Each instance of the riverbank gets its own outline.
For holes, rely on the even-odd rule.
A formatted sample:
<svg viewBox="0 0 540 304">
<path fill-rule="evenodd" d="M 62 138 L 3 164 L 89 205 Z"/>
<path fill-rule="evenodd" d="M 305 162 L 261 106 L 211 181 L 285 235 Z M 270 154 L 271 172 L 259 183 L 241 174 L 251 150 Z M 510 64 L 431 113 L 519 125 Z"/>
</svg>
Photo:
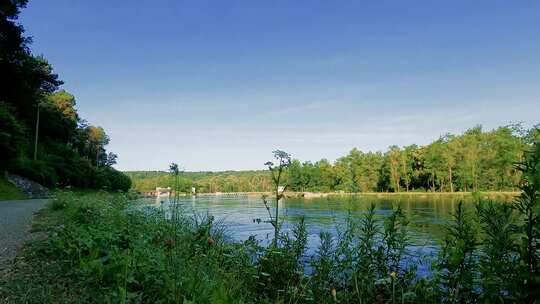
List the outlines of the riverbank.
<svg viewBox="0 0 540 304">
<path fill-rule="evenodd" d="M 287 198 L 304 198 L 308 199 L 313 198 L 320 198 L 342 196 L 344 197 L 357 196 L 375 197 L 381 199 L 387 198 L 406 197 L 424 198 L 437 197 L 475 198 L 480 199 L 495 200 L 499 199 L 510 200 L 520 195 L 521 192 L 515 191 L 501 191 L 457 192 L 359 192 L 355 193 L 345 192 L 294 192 L 288 191 L 283 194 Z M 196 193 L 198 194 L 182 193 L 178 194 L 181 196 L 228 196 L 234 197 L 235 196 L 271 196 L 274 194 L 270 192 L 217 192 L 213 193 Z M 150 197 L 154 196 L 152 192 L 145 192 L 141 192 L 142 196 Z M 174 197 L 174 193 L 172 193 L 170 197 Z"/>
<path fill-rule="evenodd" d="M 504 229 L 517 223 L 507 204 L 485 204 L 474 214 L 465 212 L 459 203 L 454 214 L 454 219 L 445 230 L 446 235 L 439 254 L 430 260 L 403 249 L 408 247 L 408 220 L 400 208 L 395 209 L 384 219 L 378 218 L 370 206 L 358 221 L 347 222 L 338 236 L 321 232 L 319 250 L 313 255 L 306 255 L 306 225 L 302 219 L 292 229 L 280 231 L 275 245 L 261 246 L 257 241 L 233 242 L 222 232 L 228 228 L 217 225 L 211 216 L 185 214 L 173 206 L 167 213 L 158 208 L 145 208 L 121 194 L 61 192 L 36 219 L 34 229 L 45 233 L 47 238 L 28 245 L 0 281 L 0 303 L 156 303 L 334 303 L 338 302 L 389 303 L 441 303 L 454 296 L 471 303 L 491 302 L 496 299 L 507 301 L 529 297 L 522 275 L 526 272 L 521 268 L 518 237 L 522 236 L 521 223 L 512 230 Z M 416 275 L 419 263 L 429 263 L 433 276 L 421 277 Z M 504 238 L 504 247 L 497 247 Z"/>
</svg>

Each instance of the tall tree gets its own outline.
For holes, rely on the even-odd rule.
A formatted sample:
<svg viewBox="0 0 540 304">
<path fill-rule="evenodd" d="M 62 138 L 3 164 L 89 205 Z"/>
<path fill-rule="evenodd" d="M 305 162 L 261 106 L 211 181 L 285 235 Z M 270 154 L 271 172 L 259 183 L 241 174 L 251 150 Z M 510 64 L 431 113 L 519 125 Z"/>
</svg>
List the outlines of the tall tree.
<svg viewBox="0 0 540 304">
<path fill-rule="evenodd" d="M 443 162 L 445 162 L 447 170 L 447 178 L 450 192 L 454 192 L 454 170 L 456 165 L 457 157 L 458 152 L 460 143 L 453 135 L 448 134 L 443 137 L 443 140 L 446 146 L 443 150 L 444 152 L 442 156 L 443 158 Z"/>
<path fill-rule="evenodd" d="M 401 153 L 400 175 L 402 176 L 402 179 L 408 193 L 410 188 L 412 180 L 414 176 L 415 162 L 415 158 L 417 151 L 417 145 L 410 145 L 405 147 L 404 147 Z"/>
<path fill-rule="evenodd" d="M 102 127 L 97 127 L 91 125 L 87 127 L 88 133 L 88 145 L 89 157 L 95 164 L 97 168 L 106 160 L 104 147 L 109 143 L 109 138 Z"/>
<path fill-rule="evenodd" d="M 401 169 L 400 171 L 402 159 L 402 152 L 398 146 L 391 146 L 389 149 L 388 154 L 389 166 L 390 172 L 391 184 L 393 188 L 396 192 L 400 192 Z"/>
</svg>

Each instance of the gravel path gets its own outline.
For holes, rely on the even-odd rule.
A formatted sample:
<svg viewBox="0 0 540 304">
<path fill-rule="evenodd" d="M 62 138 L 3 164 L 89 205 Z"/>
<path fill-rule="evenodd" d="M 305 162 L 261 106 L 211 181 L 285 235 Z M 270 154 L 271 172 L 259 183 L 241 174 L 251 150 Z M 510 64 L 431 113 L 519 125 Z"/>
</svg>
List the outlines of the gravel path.
<svg viewBox="0 0 540 304">
<path fill-rule="evenodd" d="M 18 250 L 26 241 L 30 239 L 30 235 L 29 231 L 32 219 L 35 212 L 44 207 L 47 201 L 46 199 L 33 199 L 29 200 L 0 201 L 0 270 L 4 263 L 15 256 Z"/>
</svg>

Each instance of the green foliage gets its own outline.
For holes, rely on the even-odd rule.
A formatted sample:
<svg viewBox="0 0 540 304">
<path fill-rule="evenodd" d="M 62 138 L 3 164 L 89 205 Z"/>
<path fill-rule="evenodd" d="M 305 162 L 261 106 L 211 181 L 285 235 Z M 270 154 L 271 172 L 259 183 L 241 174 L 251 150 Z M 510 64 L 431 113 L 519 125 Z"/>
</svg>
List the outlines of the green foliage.
<svg viewBox="0 0 540 304">
<path fill-rule="evenodd" d="M 484 132 L 480 127 L 472 128 L 459 135 L 448 134 L 426 146 L 411 145 L 404 147 L 391 146 L 385 153 L 377 152 L 363 152 L 357 149 L 352 149 L 349 154 L 336 160 L 333 164 L 324 159 L 316 162 L 303 162 L 293 159 L 284 180 L 291 191 L 334 192 L 387 192 L 422 191 L 442 192 L 463 191 L 472 192 L 501 190 L 514 191 L 522 173 L 514 167 L 514 163 L 522 160 L 524 151 L 537 133 L 536 129 L 514 131 L 522 126 L 511 125 Z M 198 192 L 273 192 L 272 181 L 263 171 L 227 171 L 225 172 L 182 172 L 179 181 L 181 191 L 190 191 L 191 187 L 196 187 Z M 154 189 L 159 186 L 172 186 L 172 181 L 166 172 L 125 172 L 132 180 L 135 188 L 142 191 Z"/>
<path fill-rule="evenodd" d="M 306 296 L 305 292 L 304 271 L 302 257 L 304 256 L 307 242 L 307 232 L 303 217 L 293 229 L 291 238 L 288 233 L 282 233 L 278 236 L 278 242 L 263 250 L 254 266 L 256 270 L 255 278 L 257 279 L 253 287 L 261 300 L 268 298 L 278 302 L 287 299 L 301 299 Z"/>
<path fill-rule="evenodd" d="M 14 200 L 25 199 L 28 197 L 22 193 L 18 188 L 2 176 L 0 176 L 0 200 Z"/>
<path fill-rule="evenodd" d="M 492 303 L 504 303 L 517 300 L 514 294 L 510 294 L 509 291 L 516 291 L 520 287 L 516 284 L 518 281 L 518 266 L 519 264 L 517 252 L 517 236 L 516 215 L 513 214 L 511 206 L 507 204 L 496 204 L 492 202 L 484 202 L 477 205 L 477 212 L 484 236 L 481 248 L 479 263 L 481 278 L 480 277 L 482 293 L 480 295 L 481 301 Z"/>
<path fill-rule="evenodd" d="M 55 186 L 57 182 L 58 178 L 54 169 L 49 166 L 46 161 L 38 160 L 34 161 L 26 158 L 20 158 L 13 160 L 8 169 L 13 172 L 20 175 L 28 178 L 45 186 Z"/>
<path fill-rule="evenodd" d="M 0 68 L 3 77 L 0 83 L 0 170 L 7 169 L 34 180 L 47 186 L 69 186 L 126 190 L 129 184 L 126 178 L 117 171 L 103 168 L 113 166 L 117 157 L 112 153 L 106 153 L 105 146 L 110 140 L 102 128 L 89 125 L 78 116 L 75 97 L 64 90 L 57 90 L 62 83 L 45 58 L 32 55 L 29 49 L 30 39 L 25 37 L 23 27 L 16 22 L 21 8 L 25 7 L 27 1 L 5 1 L 0 7 Z M 36 155 L 31 147 L 36 149 Z"/>
<path fill-rule="evenodd" d="M 540 285 L 540 141 L 536 141 L 530 148 L 525 155 L 524 160 L 518 164 L 518 168 L 522 173 L 522 181 L 520 185 L 522 193 L 513 206 L 520 216 L 520 220 L 518 225 L 520 233 L 520 242 L 518 242 L 520 260 L 519 267 L 520 278 L 522 283 L 520 297 L 523 302 L 532 303 L 540 297 L 540 292 L 537 287 Z"/>
<path fill-rule="evenodd" d="M 41 184 L 49 187 L 64 186 L 70 186 L 80 188 L 84 188 L 108 190 L 114 191 L 118 190 L 123 191 L 128 191 L 131 186 L 131 180 L 121 172 L 111 167 L 105 167 L 97 168 L 93 166 L 86 160 L 80 158 L 71 151 L 69 151 L 71 155 L 67 155 L 63 158 L 57 155 L 49 155 L 43 160 L 32 160 L 25 158 L 20 158 L 13 161 L 8 168 L 12 172 L 24 176 Z"/>
<path fill-rule="evenodd" d="M 447 233 L 445 238 L 437 261 L 435 267 L 439 272 L 438 280 L 440 280 L 443 302 L 448 303 L 469 303 L 476 300 L 477 295 L 474 287 L 475 275 L 478 266 L 475 252 L 478 245 L 477 234 L 477 230 L 471 216 L 465 210 L 461 201 L 454 215 L 454 221 L 447 226 Z"/>
<path fill-rule="evenodd" d="M 377 221 L 375 217 L 375 206 L 371 205 L 359 222 L 354 222 L 352 216 L 348 219 L 345 226 L 338 230 L 338 234 L 334 240 L 326 231 L 320 234 L 321 244 L 316 255 L 311 261 L 314 272 L 311 281 L 312 294 L 318 303 L 332 303 L 336 301 L 349 303 L 354 302 L 370 303 L 379 302 L 396 301 L 409 303 L 418 299 L 414 292 L 416 274 L 414 265 L 408 266 L 404 263 L 409 256 L 405 250 L 409 243 L 407 237 L 407 222 L 400 208 L 393 211 L 391 215 L 382 222 Z"/>
<path fill-rule="evenodd" d="M 131 187 L 131 180 L 125 175 L 121 172 L 114 169 L 110 167 L 97 168 L 97 174 L 99 183 L 97 188 L 105 189 L 110 190 L 115 190 L 128 191 Z"/>
<path fill-rule="evenodd" d="M 0 102 L 0 169 L 5 169 L 8 164 L 7 161 L 18 157 L 24 152 L 25 137 L 25 128 L 17 119 L 10 109 L 8 105 L 3 102 Z"/>
<path fill-rule="evenodd" d="M 266 171 L 236 171 L 213 172 L 181 172 L 178 178 L 179 188 L 181 192 L 190 192 L 192 187 L 196 188 L 198 192 L 202 193 L 209 192 L 267 192 L 272 190 L 272 183 Z M 134 188 L 140 191 L 153 190 L 157 187 L 174 187 L 174 178 L 164 171 L 134 171 L 132 172 L 123 172 L 132 180 Z"/>
</svg>

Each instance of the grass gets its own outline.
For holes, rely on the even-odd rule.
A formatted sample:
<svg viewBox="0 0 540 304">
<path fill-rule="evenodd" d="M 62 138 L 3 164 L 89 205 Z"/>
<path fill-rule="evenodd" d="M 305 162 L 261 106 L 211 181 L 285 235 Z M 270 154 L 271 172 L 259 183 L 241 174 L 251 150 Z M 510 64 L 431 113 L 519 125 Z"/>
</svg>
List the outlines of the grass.
<svg viewBox="0 0 540 304">
<path fill-rule="evenodd" d="M 0 175 L 0 200 L 18 200 L 27 199 L 28 197 L 24 194 L 14 185 L 10 182 L 4 177 Z"/>
<path fill-rule="evenodd" d="M 0 303 L 107 303 L 118 302 L 157 303 L 184 303 L 241 302 L 243 296 L 239 291 L 246 288 L 237 278 L 243 268 L 250 260 L 238 244 L 229 244 L 224 241 L 219 230 L 212 223 L 214 219 L 207 217 L 188 218 L 181 216 L 171 222 L 163 212 L 137 210 L 124 195 L 103 193 L 79 194 L 58 192 L 47 208 L 38 214 L 34 223 L 34 230 L 46 232 L 49 238 L 28 245 L 15 262 L 0 284 Z"/>
</svg>

